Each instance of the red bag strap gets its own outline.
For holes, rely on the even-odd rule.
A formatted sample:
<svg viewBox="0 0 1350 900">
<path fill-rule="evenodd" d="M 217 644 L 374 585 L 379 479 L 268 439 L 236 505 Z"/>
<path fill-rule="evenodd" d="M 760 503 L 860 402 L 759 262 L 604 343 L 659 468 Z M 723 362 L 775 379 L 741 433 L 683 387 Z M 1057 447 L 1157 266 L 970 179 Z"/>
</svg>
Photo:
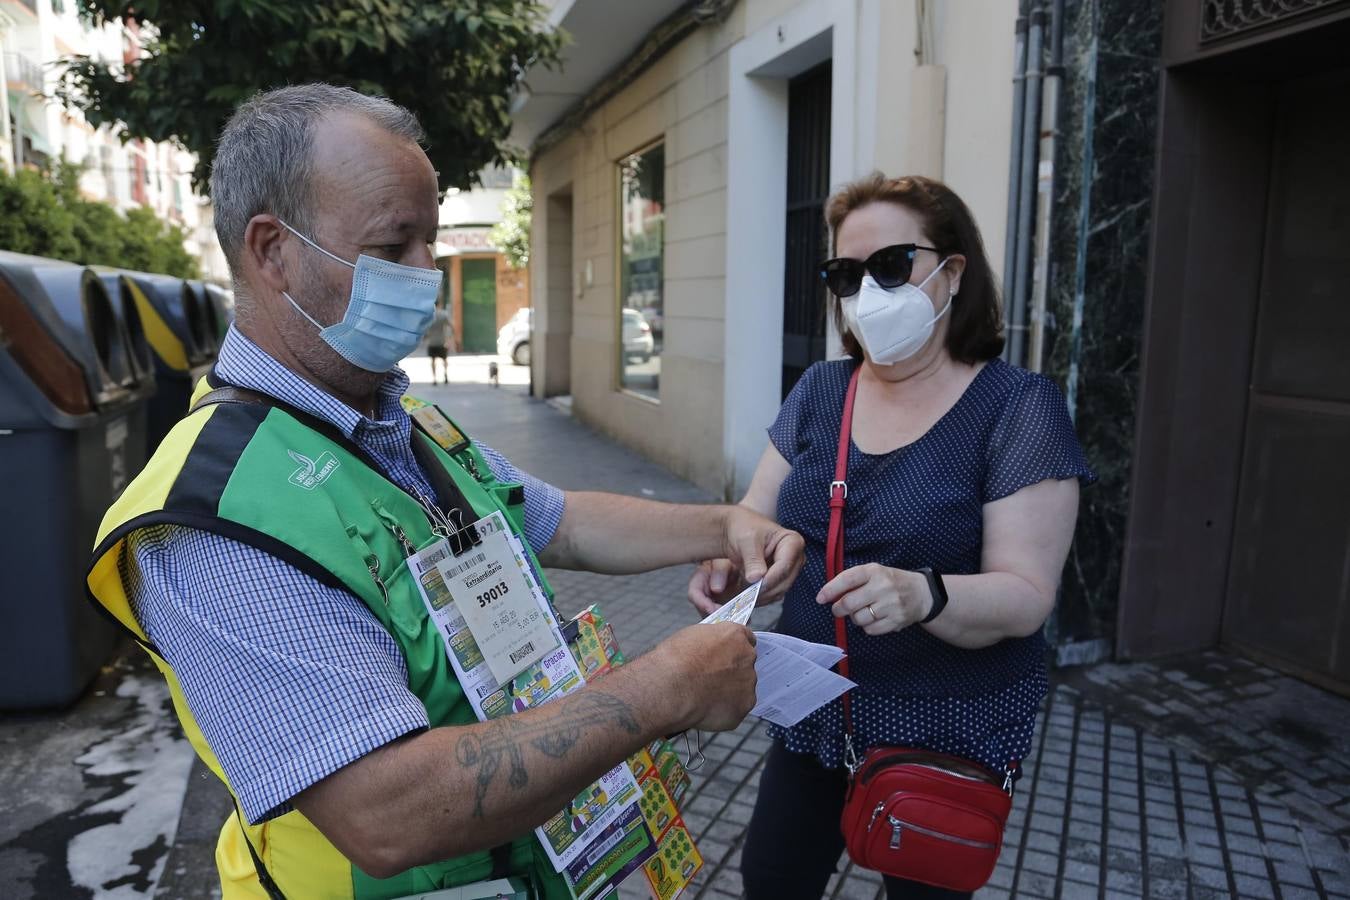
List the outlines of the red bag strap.
<svg viewBox="0 0 1350 900">
<path fill-rule="evenodd" d="M 861 368 L 860 364 L 854 369 L 849 382 L 844 403 L 836 459 L 834 479 L 830 486 L 829 501 L 829 523 L 826 546 L 826 573 L 827 583 L 844 570 L 844 543 L 843 514 L 848 492 L 847 471 L 853 413 Z M 850 694 L 846 691 L 842 697 L 842 705 L 846 744 L 846 763 L 851 770 L 857 765 L 852 743 L 853 730 L 851 719 Z M 845 654 L 838 666 L 839 673 L 847 678 L 849 673 L 846 618 L 835 618 L 835 643 Z"/>
</svg>

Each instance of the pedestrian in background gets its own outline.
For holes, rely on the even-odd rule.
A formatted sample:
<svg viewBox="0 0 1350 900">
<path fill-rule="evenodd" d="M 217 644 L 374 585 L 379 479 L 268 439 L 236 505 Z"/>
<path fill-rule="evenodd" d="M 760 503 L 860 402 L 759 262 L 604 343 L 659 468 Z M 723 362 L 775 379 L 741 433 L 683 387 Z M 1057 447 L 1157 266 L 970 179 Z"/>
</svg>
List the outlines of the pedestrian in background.
<svg viewBox="0 0 1350 900">
<path fill-rule="evenodd" d="M 769 431 L 770 440 L 742 503 L 802 533 L 807 542 L 806 566 L 785 598 L 779 631 L 814 642 L 835 643 L 836 619 L 843 619 L 848 653 L 853 751 L 894 745 L 950 754 L 983 767 L 995 784 L 1030 751 L 1037 708 L 1047 688 L 1042 626 L 1051 610 L 1075 524 L 1080 481 L 1093 481 L 1058 388 L 1049 379 L 1004 363 L 999 297 L 979 232 L 968 207 L 943 183 L 920 177 L 889 178 L 875 174 L 846 186 L 829 200 L 826 213 L 837 256 L 820 267 L 848 358 L 814 364 L 797 383 Z M 839 824 L 848 783 L 843 703 L 835 700 L 790 729 L 776 727 L 741 862 L 746 896 L 752 898 L 820 898 L 846 844 Z M 726 559 L 703 563 L 688 585 L 691 602 L 704 614 L 740 589 L 738 574 Z M 827 579 L 826 551 L 832 493 L 843 505 L 843 561 L 838 576 Z M 889 898 L 970 896 L 888 875 L 885 887 Z M 843 408 L 857 376 L 851 433 L 842 441 Z M 847 452 L 846 487 L 831 488 L 841 447 Z"/>
<path fill-rule="evenodd" d="M 440 382 L 448 384 L 448 367 L 447 356 L 453 341 L 453 334 L 450 316 L 445 306 L 437 303 L 432 319 L 425 333 L 427 353 L 430 360 L 433 384 L 437 383 L 437 363 L 440 363 L 441 373 Z"/>
</svg>

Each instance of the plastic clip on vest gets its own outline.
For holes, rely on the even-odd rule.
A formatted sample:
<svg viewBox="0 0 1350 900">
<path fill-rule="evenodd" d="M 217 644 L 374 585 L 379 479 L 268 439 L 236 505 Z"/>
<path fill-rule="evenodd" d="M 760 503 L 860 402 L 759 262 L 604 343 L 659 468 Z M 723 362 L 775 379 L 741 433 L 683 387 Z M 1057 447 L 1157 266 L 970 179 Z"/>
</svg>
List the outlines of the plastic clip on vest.
<svg viewBox="0 0 1350 900">
<path fill-rule="evenodd" d="M 859 761 L 855 752 L 849 693 L 842 696 L 845 731 L 845 760 L 849 775 L 849 787 L 841 819 L 841 829 L 851 858 L 858 865 L 889 875 L 952 890 L 973 892 L 983 886 L 991 876 L 1000 852 L 1004 828 L 1011 808 L 1013 763 L 1002 775 L 962 758 L 914 748 L 874 747 Z M 846 480 L 852 417 L 861 366 L 853 371 L 846 396 L 840 432 L 834 481 L 830 484 L 830 516 L 826 552 L 827 581 L 844 570 L 843 514 L 848 492 Z M 836 643 L 846 654 L 839 664 L 840 675 L 849 676 L 846 618 L 836 618 Z"/>
</svg>

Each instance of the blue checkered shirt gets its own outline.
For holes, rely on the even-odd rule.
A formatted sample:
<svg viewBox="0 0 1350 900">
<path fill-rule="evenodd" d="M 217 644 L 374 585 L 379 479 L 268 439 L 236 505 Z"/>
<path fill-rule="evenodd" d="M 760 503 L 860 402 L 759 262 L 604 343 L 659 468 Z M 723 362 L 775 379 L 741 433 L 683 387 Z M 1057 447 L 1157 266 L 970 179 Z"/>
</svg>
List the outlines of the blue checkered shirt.
<svg viewBox="0 0 1350 900">
<path fill-rule="evenodd" d="M 270 554 L 218 535 L 182 526 L 157 526 L 134 532 L 121 565 L 138 622 L 176 673 L 189 706 L 251 824 L 288 812 L 296 794 L 382 745 L 430 725 L 424 707 L 408 687 L 406 664 L 397 644 L 356 595 L 323 584 Z M 398 402 L 410 384 L 405 373 L 395 368 L 379 389 L 375 419 L 367 418 L 285 368 L 233 328 L 222 345 L 216 370 L 224 381 L 273 396 L 331 423 L 372 456 L 401 489 L 436 496 L 411 451 L 411 421 Z M 537 551 L 548 545 L 558 526 L 564 506 L 562 491 L 515 469 L 499 452 L 478 444 L 496 478 L 525 484 L 525 537 Z"/>
</svg>

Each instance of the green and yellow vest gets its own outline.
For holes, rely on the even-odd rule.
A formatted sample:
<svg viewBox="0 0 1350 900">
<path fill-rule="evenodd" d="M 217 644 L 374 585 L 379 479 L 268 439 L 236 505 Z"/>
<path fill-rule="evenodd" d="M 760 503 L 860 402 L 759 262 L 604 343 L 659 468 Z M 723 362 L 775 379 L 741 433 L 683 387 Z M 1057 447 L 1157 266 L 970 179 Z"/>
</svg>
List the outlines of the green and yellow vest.
<svg viewBox="0 0 1350 900">
<path fill-rule="evenodd" d="M 357 595 L 396 640 L 406 660 L 410 689 L 424 704 L 432 727 L 477 722 L 406 566 L 406 555 L 439 541 L 420 505 L 372 466 L 340 433 L 306 414 L 268 403 L 227 402 L 199 406 L 171 430 L 148 464 L 106 514 L 99 531 L 87 585 L 95 600 L 138 639 L 166 679 L 181 725 L 200 758 L 229 787 L 228 779 L 197 725 L 174 672 L 138 624 L 118 568 L 129 534 L 153 524 L 178 524 L 218 534 L 252 545 L 286 561 L 324 583 Z M 225 900 L 285 895 L 288 900 L 394 898 L 510 875 L 530 874 L 546 900 L 571 897 L 531 831 L 507 846 L 409 870 L 390 879 L 371 879 L 348 860 L 297 810 L 252 827 L 233 815 L 221 828 L 216 855 Z M 466 439 L 449 453 L 419 429 L 413 438 L 424 466 L 433 458 L 472 508 L 467 522 L 501 509 L 523 542 L 523 489 L 497 481 L 477 449 Z M 263 886 L 253 855 L 274 885 Z M 204 379 L 193 400 L 208 392 Z"/>
</svg>

